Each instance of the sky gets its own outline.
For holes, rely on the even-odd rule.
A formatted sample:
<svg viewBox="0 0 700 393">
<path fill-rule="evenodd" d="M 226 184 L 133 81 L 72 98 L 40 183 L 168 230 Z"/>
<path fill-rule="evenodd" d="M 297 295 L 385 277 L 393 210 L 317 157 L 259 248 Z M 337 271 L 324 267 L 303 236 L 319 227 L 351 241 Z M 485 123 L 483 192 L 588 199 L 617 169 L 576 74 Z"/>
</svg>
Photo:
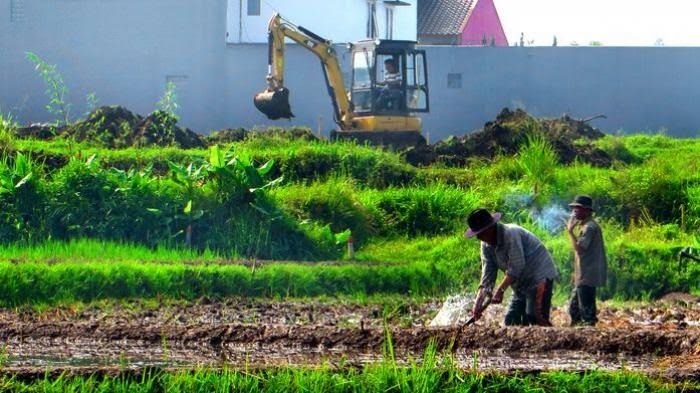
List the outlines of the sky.
<svg viewBox="0 0 700 393">
<path fill-rule="evenodd" d="M 574 43 L 584 46 L 596 41 L 605 46 L 653 46 L 662 42 L 666 46 L 700 46 L 700 0 L 694 0 L 494 0 L 510 45 L 520 41 L 521 31 L 527 44 L 530 40 L 534 46 L 551 46 L 555 35 L 559 46 L 568 46 Z"/>
</svg>

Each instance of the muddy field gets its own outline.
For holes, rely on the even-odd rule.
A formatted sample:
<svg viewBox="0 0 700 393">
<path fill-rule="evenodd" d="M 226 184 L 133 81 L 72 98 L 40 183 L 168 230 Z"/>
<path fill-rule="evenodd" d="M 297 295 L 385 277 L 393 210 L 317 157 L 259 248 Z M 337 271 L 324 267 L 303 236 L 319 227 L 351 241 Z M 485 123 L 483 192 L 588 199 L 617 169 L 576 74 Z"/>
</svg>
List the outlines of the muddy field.
<svg viewBox="0 0 700 393">
<path fill-rule="evenodd" d="M 250 368 L 293 365 L 357 366 L 382 359 L 388 329 L 399 364 L 420 358 L 422 352 L 432 341 L 441 351 L 454 357 L 460 367 L 506 371 L 526 372 L 546 370 L 627 369 L 676 378 L 700 378 L 700 305 L 695 298 L 685 295 L 673 295 L 664 301 L 628 308 L 614 308 L 602 303 L 597 328 L 569 328 L 565 308 L 555 308 L 553 315 L 554 328 L 521 327 L 501 328 L 504 306 L 490 306 L 483 320 L 472 326 L 428 327 L 430 322 L 442 305 L 441 301 L 387 305 L 360 305 L 339 303 L 233 300 L 221 302 L 202 299 L 196 304 L 159 306 L 137 302 L 79 309 L 59 308 L 42 311 L 0 310 L 0 337 L 5 345 L 1 371 L 27 376 L 66 372 L 79 374 L 97 372 L 110 373 L 152 366 L 168 368 L 190 368 L 194 366 L 221 367 L 225 365 Z"/>
</svg>

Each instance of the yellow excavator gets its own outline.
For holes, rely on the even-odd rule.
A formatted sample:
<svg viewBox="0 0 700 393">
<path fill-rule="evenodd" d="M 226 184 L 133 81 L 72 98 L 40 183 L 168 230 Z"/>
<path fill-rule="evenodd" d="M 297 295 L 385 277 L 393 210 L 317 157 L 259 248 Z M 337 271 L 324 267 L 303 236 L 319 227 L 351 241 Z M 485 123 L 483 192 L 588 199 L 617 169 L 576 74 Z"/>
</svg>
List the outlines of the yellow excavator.
<svg viewBox="0 0 700 393">
<path fill-rule="evenodd" d="M 331 132 L 331 140 L 356 140 L 361 143 L 386 146 L 398 149 L 426 144 L 425 138 L 421 135 L 422 121 L 416 114 L 429 111 L 429 101 L 426 58 L 425 51 L 416 49 L 416 43 L 412 41 L 384 40 L 365 40 L 349 45 L 351 51 L 352 69 L 349 90 L 345 85 L 338 57 L 331 42 L 300 26 L 294 25 L 278 14 L 274 14 L 269 23 L 269 61 L 266 90 L 255 95 L 254 100 L 255 107 L 272 120 L 293 117 L 289 101 L 289 91 L 284 84 L 285 38 L 289 38 L 317 56 L 320 60 L 331 100 L 338 129 Z"/>
</svg>

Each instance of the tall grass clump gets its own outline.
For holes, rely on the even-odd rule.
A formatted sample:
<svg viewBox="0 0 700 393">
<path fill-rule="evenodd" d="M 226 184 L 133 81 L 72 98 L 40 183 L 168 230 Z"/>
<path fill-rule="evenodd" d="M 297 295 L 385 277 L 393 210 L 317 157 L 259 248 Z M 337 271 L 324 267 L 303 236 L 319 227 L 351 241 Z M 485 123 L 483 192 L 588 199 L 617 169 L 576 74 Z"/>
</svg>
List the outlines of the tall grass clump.
<svg viewBox="0 0 700 393">
<path fill-rule="evenodd" d="M 391 188 L 381 191 L 375 190 L 362 191 L 361 198 L 363 204 L 371 214 L 376 225 L 377 234 L 383 237 L 433 235 L 448 234 L 463 228 L 465 216 L 479 206 L 479 197 L 474 191 L 441 184 L 423 187 Z"/>
<path fill-rule="evenodd" d="M 559 157 L 549 142 L 544 137 L 537 135 L 529 135 L 525 144 L 521 149 L 516 159 L 523 172 L 523 181 L 531 187 L 533 199 L 541 204 L 548 200 L 555 175 L 556 169 L 559 163 Z"/>
<path fill-rule="evenodd" d="M 327 226 L 334 232 L 338 233 L 349 229 L 352 233 L 354 239 L 359 242 L 364 242 L 374 231 L 374 223 L 370 214 L 359 199 L 359 190 L 352 179 L 346 178 L 334 177 L 325 182 L 317 181 L 308 186 L 300 184 L 295 184 L 275 189 L 272 193 L 272 197 L 279 201 L 283 208 L 299 220 L 311 220 Z"/>
<path fill-rule="evenodd" d="M 15 148 L 15 131 L 16 125 L 10 115 L 5 115 L 0 111 L 0 158 L 4 157 L 7 154 Z"/>
<path fill-rule="evenodd" d="M 672 170 L 667 163 L 652 158 L 652 162 L 642 166 L 630 168 L 624 171 L 620 171 L 611 176 L 612 184 L 610 192 L 613 203 L 619 207 L 618 219 L 625 224 L 638 219 L 646 214 L 655 220 L 663 222 L 677 222 L 680 212 L 681 206 L 687 205 L 685 189 L 687 182 L 682 178 L 683 172 Z"/>
<path fill-rule="evenodd" d="M 688 186 L 686 191 L 687 195 L 687 209 L 684 209 L 685 218 L 683 216 L 683 224 L 685 224 L 687 229 L 691 231 L 700 232 L 700 184 Z"/>
<path fill-rule="evenodd" d="M 330 143 L 323 141 L 309 141 L 299 140 L 268 144 L 262 143 L 256 137 L 233 145 L 240 151 L 248 151 L 253 159 L 260 162 L 272 159 L 279 164 L 272 176 L 283 176 L 287 181 L 302 182 L 324 181 L 334 177 L 347 177 L 356 180 L 359 185 L 364 185 L 375 188 L 385 188 L 392 185 L 396 186 L 407 185 L 413 180 L 416 174 L 416 169 L 403 162 L 397 153 L 380 150 L 348 143 Z"/>
</svg>

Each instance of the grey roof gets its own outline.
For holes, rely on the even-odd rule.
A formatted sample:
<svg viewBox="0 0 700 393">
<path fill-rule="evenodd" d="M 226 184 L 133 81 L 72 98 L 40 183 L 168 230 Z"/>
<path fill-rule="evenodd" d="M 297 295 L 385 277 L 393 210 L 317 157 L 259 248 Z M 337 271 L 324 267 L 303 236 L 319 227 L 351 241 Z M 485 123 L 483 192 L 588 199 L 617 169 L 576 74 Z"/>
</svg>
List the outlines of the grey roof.
<svg viewBox="0 0 700 393">
<path fill-rule="evenodd" d="M 477 1 L 478 0 L 418 0 L 418 35 L 451 35 L 460 34 L 470 13 Z"/>
</svg>

